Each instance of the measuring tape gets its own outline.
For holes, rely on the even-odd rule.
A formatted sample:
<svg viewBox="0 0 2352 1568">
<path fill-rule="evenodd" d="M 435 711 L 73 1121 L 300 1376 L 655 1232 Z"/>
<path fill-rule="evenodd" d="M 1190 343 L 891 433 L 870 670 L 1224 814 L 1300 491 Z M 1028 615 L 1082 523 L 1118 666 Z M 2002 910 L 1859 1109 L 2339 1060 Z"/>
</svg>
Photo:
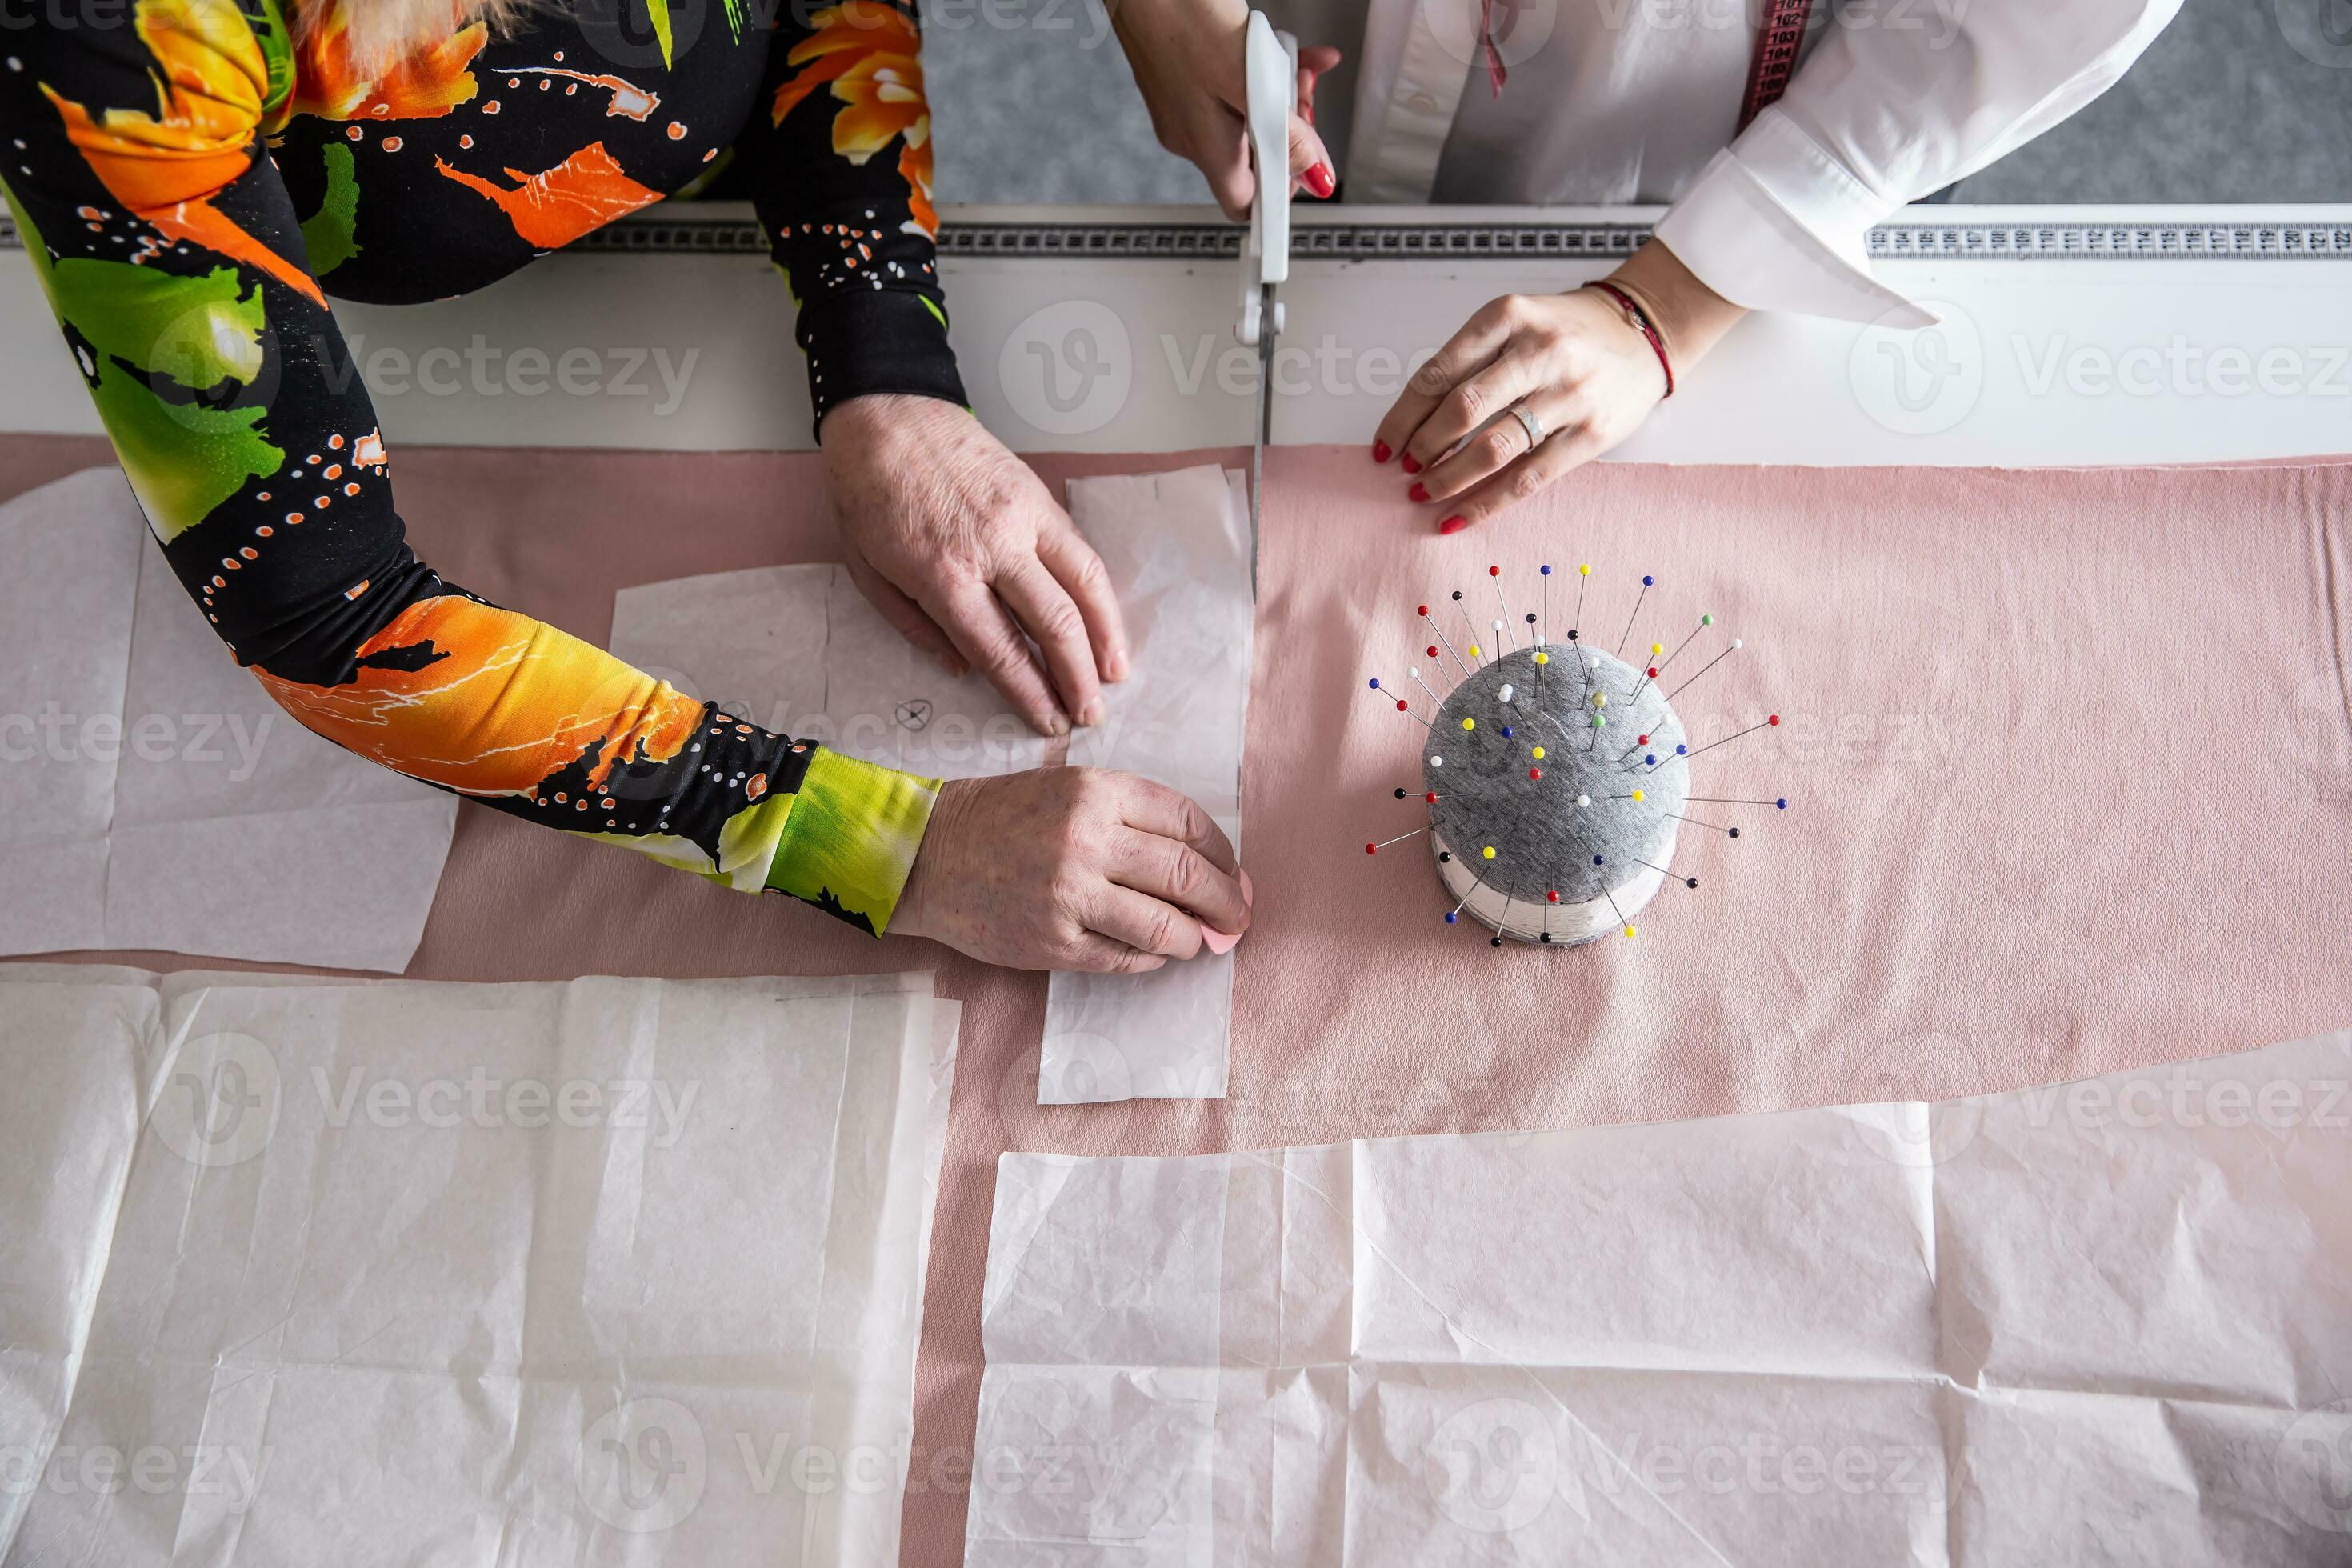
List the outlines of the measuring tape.
<svg viewBox="0 0 2352 1568">
<path fill-rule="evenodd" d="M 1768 0 L 1757 38 L 1737 130 L 1744 131 L 1762 110 L 1780 99 L 1794 70 L 1809 20 L 1811 0 Z"/>
</svg>

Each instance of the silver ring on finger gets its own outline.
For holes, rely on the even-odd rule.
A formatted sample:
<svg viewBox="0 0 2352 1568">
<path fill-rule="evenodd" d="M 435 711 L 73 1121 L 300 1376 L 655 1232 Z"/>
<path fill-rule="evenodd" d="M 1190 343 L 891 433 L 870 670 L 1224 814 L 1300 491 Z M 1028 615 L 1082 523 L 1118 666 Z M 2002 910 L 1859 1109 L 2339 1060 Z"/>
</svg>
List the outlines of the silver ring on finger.
<svg viewBox="0 0 2352 1568">
<path fill-rule="evenodd" d="M 1540 447 L 1548 436 L 1541 419 L 1524 400 L 1508 405 L 1507 412 L 1515 416 L 1527 436 L 1530 452 Z"/>
</svg>

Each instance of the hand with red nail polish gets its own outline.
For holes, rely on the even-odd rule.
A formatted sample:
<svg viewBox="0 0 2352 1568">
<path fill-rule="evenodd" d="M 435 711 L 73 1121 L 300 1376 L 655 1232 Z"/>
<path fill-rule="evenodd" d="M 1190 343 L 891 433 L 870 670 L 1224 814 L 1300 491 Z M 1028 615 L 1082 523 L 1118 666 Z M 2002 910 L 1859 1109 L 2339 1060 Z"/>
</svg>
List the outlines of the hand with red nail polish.
<svg viewBox="0 0 2352 1568">
<path fill-rule="evenodd" d="M 1376 439 L 1372 444 L 1372 457 L 1375 463 L 1383 464 L 1389 461 L 1392 454 L 1391 450 L 1385 442 Z"/>
<path fill-rule="evenodd" d="M 1443 503 L 1439 532 L 1449 535 L 1486 521 L 1612 447 L 1633 432 L 1666 394 L 1660 353 L 1619 302 L 1602 290 L 1583 289 L 1558 295 L 1514 295 L 1491 300 L 1416 371 L 1374 432 L 1375 446 L 1395 451 L 1405 474 L 1420 476 L 1408 493 L 1412 501 Z M 1610 279 L 1638 302 L 1667 347 L 1677 372 L 1697 361 L 1745 312 L 1709 289 L 1654 237 Z"/>
<path fill-rule="evenodd" d="M 1114 28 L 1150 113 L 1155 135 L 1164 148 L 1198 166 L 1225 216 L 1237 221 L 1246 217 L 1255 196 L 1256 178 L 1248 149 L 1245 125 L 1244 38 L 1249 9 L 1247 0 L 1122 0 L 1109 8 Z M 1337 173 L 1312 121 L 1316 79 L 1340 62 L 1340 52 L 1327 46 L 1298 49 L 1298 108 L 1289 118 L 1286 175 L 1293 184 L 1328 200 L 1337 190 Z"/>
</svg>

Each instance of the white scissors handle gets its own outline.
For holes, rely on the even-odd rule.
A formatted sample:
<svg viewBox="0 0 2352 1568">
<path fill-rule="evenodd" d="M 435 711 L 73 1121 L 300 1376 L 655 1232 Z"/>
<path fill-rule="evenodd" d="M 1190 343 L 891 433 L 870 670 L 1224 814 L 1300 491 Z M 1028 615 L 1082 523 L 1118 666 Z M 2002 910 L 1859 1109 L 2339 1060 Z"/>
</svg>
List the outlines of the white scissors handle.
<svg viewBox="0 0 2352 1568">
<path fill-rule="evenodd" d="M 1246 26 L 1244 64 L 1247 130 L 1256 171 L 1256 185 L 1244 258 L 1242 312 L 1236 338 L 1244 346 L 1256 347 L 1266 326 L 1278 335 L 1283 326 L 1280 302 L 1274 304 L 1274 321 L 1264 323 L 1262 306 L 1266 287 L 1286 281 L 1290 245 L 1289 119 L 1296 107 L 1297 82 L 1294 41 L 1276 32 L 1263 12 L 1253 11 Z"/>
</svg>

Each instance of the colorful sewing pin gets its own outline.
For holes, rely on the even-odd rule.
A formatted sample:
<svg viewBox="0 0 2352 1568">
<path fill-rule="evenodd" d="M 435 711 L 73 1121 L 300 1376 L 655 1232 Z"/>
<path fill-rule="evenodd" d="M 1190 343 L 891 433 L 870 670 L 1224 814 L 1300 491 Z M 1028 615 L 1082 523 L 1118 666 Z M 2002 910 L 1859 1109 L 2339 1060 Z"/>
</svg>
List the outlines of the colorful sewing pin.
<svg viewBox="0 0 2352 1568">
<path fill-rule="evenodd" d="M 1395 709 L 1423 723 L 1425 727 L 1433 730 L 1432 722 L 1419 714 L 1412 712 L 1407 700 L 1399 699 L 1394 701 Z M 1388 697 L 1392 695 L 1381 687 L 1378 678 L 1370 678 L 1369 686 L 1378 696 Z"/>
<path fill-rule="evenodd" d="M 1475 637 L 1475 626 L 1469 619 L 1461 591 L 1455 590 L 1450 595 L 1464 620 L 1466 633 L 1465 643 L 1473 659 L 1483 665 L 1479 647 L 1473 640 Z"/>
<path fill-rule="evenodd" d="M 1699 631 L 1713 624 L 1712 614 L 1703 614 L 1696 627 L 1684 640 L 1659 666 L 1661 670 L 1668 664 L 1697 636 Z"/>
<path fill-rule="evenodd" d="M 1692 758 L 1707 751 L 1760 729 L 1776 726 L 1780 723 L 1780 716 L 1772 713 L 1764 722 L 1748 727 L 1688 753 Z"/>
<path fill-rule="evenodd" d="M 1644 574 L 1642 580 L 1643 585 L 1633 612 L 1629 616 L 1626 627 L 1620 639 L 1620 658 L 1630 636 L 1640 609 L 1650 586 L 1654 585 L 1654 578 L 1649 574 Z"/>
<path fill-rule="evenodd" d="M 1660 871 L 1664 875 L 1671 879 L 1675 875 L 1666 868 L 1659 867 L 1635 857 L 1636 862 L 1652 869 Z M 1694 876 L 1683 879 L 1687 888 L 1695 889 L 1698 885 L 1698 879 Z"/>
<path fill-rule="evenodd" d="M 1670 703 L 1675 697 L 1693 684 L 1723 659 L 1744 646 L 1743 639 L 1733 639 L 1728 647 L 1717 655 L 1692 677 L 1665 696 Z"/>
<path fill-rule="evenodd" d="M 1643 687 L 1651 680 L 1654 679 L 1659 673 L 1660 666 L 1653 664 L 1645 668 L 1643 674 L 1629 696 L 1629 700 L 1638 700 Z M 1654 660 L 1663 650 L 1664 645 L 1654 643 L 1651 647 L 1651 657 Z"/>
<path fill-rule="evenodd" d="M 1497 602 L 1505 621 L 1510 617 L 1499 581 L 1500 565 L 1490 565 L 1489 571 L 1497 596 Z M 1516 651 L 1517 645 L 1515 637 L 1510 643 L 1510 651 Z M 1496 621 L 1496 626 L 1498 630 L 1502 629 L 1504 621 Z"/>
<path fill-rule="evenodd" d="M 1424 604 L 1418 607 L 1419 616 L 1429 624 L 1433 633 L 1438 637 L 1466 678 L 1470 672 L 1470 668 L 1461 658 L 1431 615 L 1429 606 Z M 1428 657 L 1436 658 L 1435 649 L 1432 647 Z"/>
</svg>

